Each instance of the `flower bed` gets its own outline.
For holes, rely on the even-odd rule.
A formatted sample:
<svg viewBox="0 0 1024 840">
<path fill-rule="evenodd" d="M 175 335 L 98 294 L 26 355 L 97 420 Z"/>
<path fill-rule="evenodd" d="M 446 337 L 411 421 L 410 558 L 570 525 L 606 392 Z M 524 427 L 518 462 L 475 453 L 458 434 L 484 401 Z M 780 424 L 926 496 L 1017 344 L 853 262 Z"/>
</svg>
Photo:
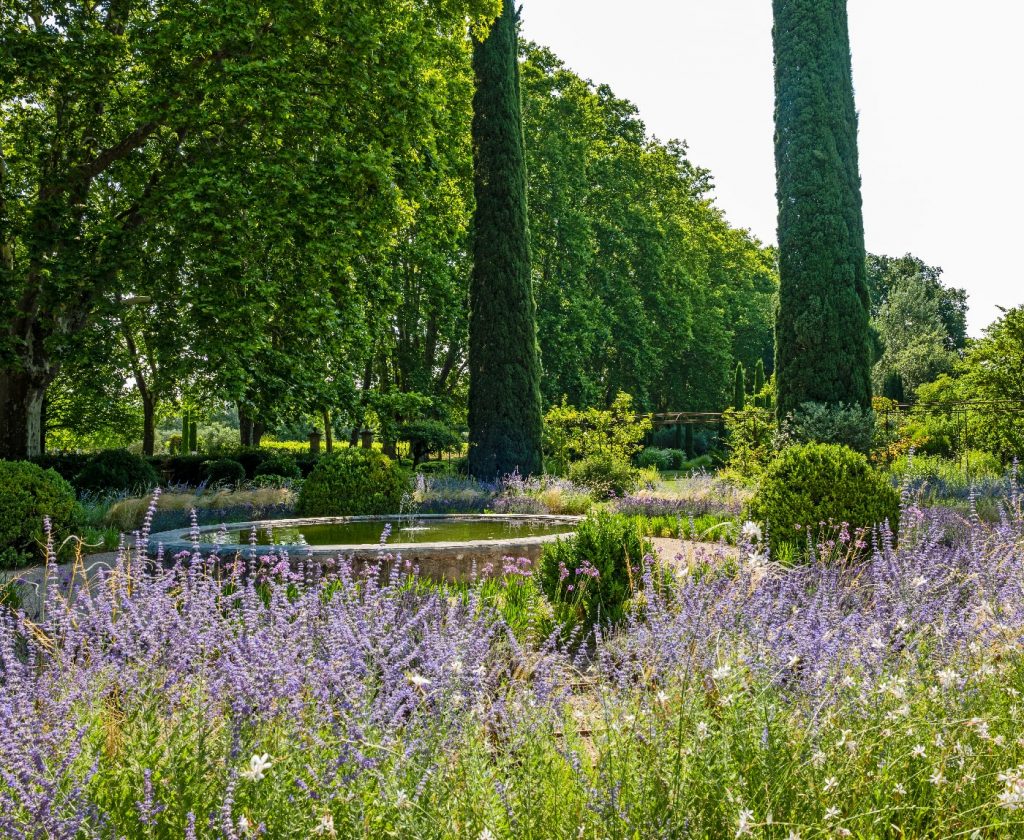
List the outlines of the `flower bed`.
<svg viewBox="0 0 1024 840">
<path fill-rule="evenodd" d="M 347 563 L 293 569 L 271 557 L 218 570 L 198 555 L 147 573 L 140 558 L 123 554 L 116 570 L 68 603 L 55 589 L 48 594 L 46 617 L 37 623 L 0 607 L 0 830 L 4 837 L 208 837 L 422 836 L 459 838 L 668 836 L 719 837 L 1009 837 L 1024 831 L 1024 742 L 1018 725 L 1024 677 L 1020 651 L 1024 621 L 1024 522 L 1016 496 L 998 526 L 965 518 L 954 541 L 947 521 L 929 510 L 906 509 L 899 548 L 885 540 L 872 558 L 853 567 L 816 563 L 794 570 L 725 558 L 678 581 L 647 565 L 626 624 L 598 638 L 535 635 L 533 619 L 518 613 L 514 633 L 503 618 L 512 602 L 522 609 L 534 580 L 511 562 L 506 581 L 442 590 L 396 570 L 387 581 L 354 577 Z"/>
</svg>

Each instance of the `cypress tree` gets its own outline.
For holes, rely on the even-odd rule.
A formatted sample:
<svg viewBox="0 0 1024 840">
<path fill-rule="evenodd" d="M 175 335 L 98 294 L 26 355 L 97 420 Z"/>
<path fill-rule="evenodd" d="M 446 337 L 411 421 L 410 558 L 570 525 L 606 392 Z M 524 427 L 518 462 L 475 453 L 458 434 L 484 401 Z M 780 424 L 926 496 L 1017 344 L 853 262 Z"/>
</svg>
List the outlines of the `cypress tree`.
<svg viewBox="0 0 1024 840">
<path fill-rule="evenodd" d="M 746 404 L 745 371 L 742 362 L 738 362 L 735 369 L 734 388 L 734 401 L 733 405 L 737 412 L 745 410 Z"/>
<path fill-rule="evenodd" d="M 782 418 L 805 402 L 871 407 L 871 349 L 869 335 L 869 303 L 857 143 L 857 116 L 854 102 L 846 0 L 773 0 L 776 102 L 775 139 L 780 260 L 780 288 L 776 327 L 777 412 Z"/>
<path fill-rule="evenodd" d="M 759 358 L 755 366 L 754 372 L 753 393 L 755 397 L 754 403 L 756 407 L 762 407 L 763 403 L 761 393 L 764 387 L 765 378 L 764 373 L 764 365 L 763 360 Z"/>
<path fill-rule="evenodd" d="M 542 471 L 540 369 L 530 268 L 524 141 L 522 125 L 518 55 L 518 16 L 511 0 L 504 0 L 502 12 L 483 41 L 474 42 L 473 62 L 476 84 L 473 105 L 474 192 L 476 200 L 473 241 L 473 267 L 470 291 L 469 362 L 469 473 L 486 481 L 517 471 L 526 476 Z"/>
</svg>

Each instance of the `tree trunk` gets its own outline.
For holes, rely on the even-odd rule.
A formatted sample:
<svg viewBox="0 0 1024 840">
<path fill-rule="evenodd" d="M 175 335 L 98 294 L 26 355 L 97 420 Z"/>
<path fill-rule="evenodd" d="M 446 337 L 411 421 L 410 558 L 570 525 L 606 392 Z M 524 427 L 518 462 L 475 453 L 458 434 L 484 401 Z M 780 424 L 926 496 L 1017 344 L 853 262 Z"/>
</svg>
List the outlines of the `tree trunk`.
<svg viewBox="0 0 1024 840">
<path fill-rule="evenodd" d="M 22 460 L 40 455 L 42 440 L 42 410 L 46 387 L 44 382 L 25 371 L 8 369 L 0 371 L 0 458 L 12 460 Z"/>
<path fill-rule="evenodd" d="M 266 430 L 265 424 L 259 421 L 253 421 L 252 425 L 251 442 L 252 447 L 257 448 L 260 446 L 262 437 Z"/>
<path fill-rule="evenodd" d="M 322 413 L 324 428 L 326 453 L 331 453 L 333 450 L 333 432 L 331 424 L 331 418 L 329 409 L 324 409 Z"/>
<path fill-rule="evenodd" d="M 248 448 L 253 446 L 253 430 L 254 424 L 252 419 L 240 405 L 238 408 L 240 439 L 240 445 L 244 448 Z"/>
<path fill-rule="evenodd" d="M 156 401 L 151 394 L 145 394 L 143 398 L 144 427 L 142 447 L 143 456 L 153 456 L 155 448 L 155 427 Z"/>
</svg>

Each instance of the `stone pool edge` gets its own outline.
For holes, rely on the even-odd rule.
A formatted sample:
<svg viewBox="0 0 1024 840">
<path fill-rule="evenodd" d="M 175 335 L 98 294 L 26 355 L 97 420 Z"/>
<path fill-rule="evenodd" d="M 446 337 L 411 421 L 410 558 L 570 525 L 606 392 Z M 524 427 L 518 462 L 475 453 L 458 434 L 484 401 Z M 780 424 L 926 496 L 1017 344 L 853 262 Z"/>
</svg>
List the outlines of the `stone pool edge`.
<svg viewBox="0 0 1024 840">
<path fill-rule="evenodd" d="M 229 557 L 233 556 L 252 557 L 287 554 L 290 559 L 308 558 L 332 558 L 341 555 L 359 561 L 375 561 L 382 553 L 399 556 L 405 561 L 416 563 L 431 562 L 431 572 L 466 574 L 472 564 L 500 563 L 504 557 L 524 557 L 532 561 L 539 559 L 542 546 L 570 536 L 574 529 L 570 527 L 565 533 L 494 540 L 418 543 L 388 543 L 383 548 L 378 544 L 314 546 L 258 546 L 254 548 L 247 544 L 200 544 L 200 552 L 205 556 Z M 410 519 L 460 521 L 488 518 L 516 521 L 564 522 L 568 526 L 573 526 L 584 517 L 552 514 L 421 514 Z M 250 529 L 254 526 L 293 527 L 317 524 L 340 524 L 363 521 L 387 521 L 395 516 L 353 516 L 349 517 L 309 517 L 278 520 L 260 520 L 226 524 L 231 529 Z M 147 547 L 149 555 L 154 556 L 162 545 L 165 560 L 183 552 L 193 552 L 191 540 L 180 538 L 187 528 L 177 528 L 150 535 Z M 201 532 L 217 531 L 221 525 L 200 527 Z"/>
</svg>

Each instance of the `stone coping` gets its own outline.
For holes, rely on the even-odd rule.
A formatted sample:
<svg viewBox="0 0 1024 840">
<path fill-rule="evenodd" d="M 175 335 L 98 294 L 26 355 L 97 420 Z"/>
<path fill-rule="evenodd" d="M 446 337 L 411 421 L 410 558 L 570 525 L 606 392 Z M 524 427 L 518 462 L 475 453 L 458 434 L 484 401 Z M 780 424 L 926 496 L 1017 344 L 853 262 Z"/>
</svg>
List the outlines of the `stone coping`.
<svg viewBox="0 0 1024 840">
<path fill-rule="evenodd" d="M 573 526 L 584 517 L 577 516 L 542 514 L 424 514 L 411 516 L 409 520 L 474 521 L 485 519 L 529 522 L 566 523 L 567 529 L 564 533 L 535 536 L 527 535 L 502 539 L 405 543 L 388 541 L 382 551 L 394 554 L 413 555 L 420 558 L 453 554 L 464 556 L 477 552 L 488 557 L 507 555 L 536 555 L 542 545 L 572 535 Z M 199 547 L 203 554 L 220 556 L 272 554 L 280 550 L 293 555 L 308 556 L 324 556 L 351 555 L 358 559 L 377 555 L 383 548 L 379 543 L 363 544 L 258 546 L 254 548 L 247 543 L 203 544 Z M 226 528 L 248 530 L 254 527 L 300 527 L 306 525 L 342 524 L 353 522 L 379 521 L 383 523 L 405 515 L 388 516 L 314 517 L 226 523 Z M 178 528 L 150 535 L 147 550 L 154 555 L 162 545 L 165 557 L 193 549 L 188 528 Z M 201 533 L 217 532 L 221 526 L 204 525 L 199 528 Z"/>
</svg>

